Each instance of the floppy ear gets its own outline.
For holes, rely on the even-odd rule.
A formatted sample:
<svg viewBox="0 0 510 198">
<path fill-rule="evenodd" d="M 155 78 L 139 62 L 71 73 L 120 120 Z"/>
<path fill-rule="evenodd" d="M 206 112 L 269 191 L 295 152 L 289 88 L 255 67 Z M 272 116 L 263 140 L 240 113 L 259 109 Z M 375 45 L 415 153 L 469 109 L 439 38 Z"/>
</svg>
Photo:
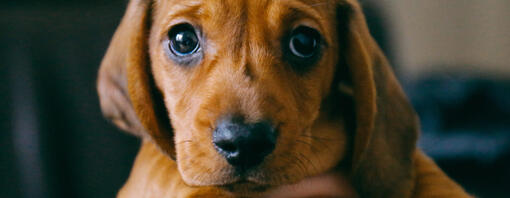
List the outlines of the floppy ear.
<svg viewBox="0 0 510 198">
<path fill-rule="evenodd" d="M 418 123 L 416 115 L 395 77 L 386 58 L 370 34 L 361 8 L 356 0 L 343 0 L 339 3 L 338 16 L 339 25 L 338 29 L 343 50 L 341 57 L 347 65 L 350 75 L 354 98 L 356 127 L 353 152 L 351 178 L 361 197 L 396 197 L 403 198 L 411 196 L 414 186 L 413 164 L 412 157 L 416 148 L 416 143 Z"/>
<path fill-rule="evenodd" d="M 151 0 L 131 0 L 128 6 L 125 14 L 119 26 L 116 31 L 105 56 L 101 64 L 98 80 L 98 89 L 102 111 L 105 116 L 110 119 L 120 128 L 138 136 L 152 139 L 160 149 L 171 157 L 175 155 L 173 140 L 173 136 L 167 111 L 163 104 L 161 95 L 159 91 L 154 85 L 148 58 L 148 32 L 150 28 L 150 12 Z"/>
</svg>

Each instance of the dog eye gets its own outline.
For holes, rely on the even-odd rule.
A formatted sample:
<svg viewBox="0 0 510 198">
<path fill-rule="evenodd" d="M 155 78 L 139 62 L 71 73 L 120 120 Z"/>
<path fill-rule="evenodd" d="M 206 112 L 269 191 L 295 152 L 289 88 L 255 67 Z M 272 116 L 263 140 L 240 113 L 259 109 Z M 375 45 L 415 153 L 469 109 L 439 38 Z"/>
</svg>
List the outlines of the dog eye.
<svg viewBox="0 0 510 198">
<path fill-rule="evenodd" d="M 308 27 L 301 26 L 292 31 L 289 40 L 289 48 L 293 55 L 302 58 L 311 58 L 317 53 L 319 45 L 319 38 L 320 40 L 319 33 L 315 30 Z"/>
<path fill-rule="evenodd" d="M 178 56 L 184 56 L 189 55 L 194 53 L 198 50 L 200 46 L 199 44 L 199 40 L 195 32 L 195 30 L 191 25 L 187 24 L 181 24 L 174 27 L 170 30 L 168 34 L 169 41 L 169 47 L 174 54 Z"/>
</svg>

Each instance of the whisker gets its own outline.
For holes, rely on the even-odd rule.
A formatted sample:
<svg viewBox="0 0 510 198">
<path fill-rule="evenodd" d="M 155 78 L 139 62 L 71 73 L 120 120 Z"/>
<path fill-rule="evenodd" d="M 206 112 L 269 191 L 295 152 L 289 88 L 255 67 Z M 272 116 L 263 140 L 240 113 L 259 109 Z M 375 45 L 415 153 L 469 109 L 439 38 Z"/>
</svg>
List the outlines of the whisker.
<svg viewBox="0 0 510 198">
<path fill-rule="evenodd" d="M 291 152 L 292 155 L 296 157 L 293 157 L 297 160 L 298 166 L 302 171 L 306 171 L 305 170 L 304 168 L 306 164 L 305 163 L 303 160 L 305 160 L 311 165 L 314 170 L 314 171 L 318 171 L 318 169 L 311 159 L 309 158 L 305 155 L 301 153 L 297 152 Z M 318 149 L 312 144 L 308 142 L 304 141 L 300 139 L 297 139 L 283 138 L 289 140 L 293 140 L 294 142 L 303 144 L 310 147 L 311 151 L 314 152 L 319 152 L 319 149 Z M 330 150 L 330 148 L 326 145 L 325 145 L 327 150 Z"/>
<path fill-rule="evenodd" d="M 323 139 L 327 139 L 324 137 L 319 137 L 311 135 L 301 134 L 300 135 L 301 137 L 314 138 Z"/>
<path fill-rule="evenodd" d="M 329 2 L 320 2 L 318 3 L 312 4 L 310 5 L 311 7 L 315 7 L 327 4 Z"/>
<path fill-rule="evenodd" d="M 184 141 L 180 141 L 176 143 L 176 145 L 184 143 L 190 143 L 194 141 L 192 140 L 182 140 Z"/>
<path fill-rule="evenodd" d="M 318 171 L 317 167 L 315 165 L 312 160 L 305 155 L 301 153 L 295 153 L 298 154 L 298 158 L 302 158 L 307 161 L 308 161 L 308 164 L 310 164 L 314 170 L 314 171 Z"/>
<path fill-rule="evenodd" d="M 314 140 L 318 140 L 327 141 L 325 142 L 330 141 L 339 141 L 340 139 L 331 138 L 327 137 L 323 137 L 310 135 L 301 134 L 302 137 L 310 138 Z"/>
<path fill-rule="evenodd" d="M 311 141 L 316 141 L 320 143 L 320 144 L 326 148 L 326 150 L 331 151 L 332 151 L 330 147 L 329 148 L 329 144 L 331 144 L 333 142 L 332 139 L 325 139 L 315 138 L 310 136 L 306 138 L 310 138 Z M 313 146 L 315 144 L 311 144 L 313 148 Z M 311 149 L 314 150 L 314 148 Z"/>
<path fill-rule="evenodd" d="M 291 153 L 289 153 L 293 155 L 280 155 L 280 156 L 285 158 L 288 163 L 287 164 L 295 163 L 300 172 L 304 174 L 305 173 L 306 173 L 305 165 L 301 159 L 297 156 L 296 157 L 296 153 L 292 152 Z"/>
</svg>

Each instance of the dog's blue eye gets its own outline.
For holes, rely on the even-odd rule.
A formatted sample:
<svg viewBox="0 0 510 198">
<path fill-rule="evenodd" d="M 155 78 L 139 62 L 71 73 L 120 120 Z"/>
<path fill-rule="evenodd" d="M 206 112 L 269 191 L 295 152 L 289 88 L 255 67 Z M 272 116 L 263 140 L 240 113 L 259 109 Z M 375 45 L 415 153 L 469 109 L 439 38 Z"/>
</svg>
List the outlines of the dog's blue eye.
<svg viewBox="0 0 510 198">
<path fill-rule="evenodd" d="M 170 40 L 169 45 L 170 48 L 173 53 L 178 56 L 184 56 L 195 53 L 199 48 L 199 40 L 196 34 L 194 29 L 191 25 L 187 24 L 182 24 L 176 26 L 172 28 L 168 35 Z"/>
<path fill-rule="evenodd" d="M 315 55 L 318 50 L 319 42 L 319 33 L 313 29 L 308 27 L 300 26 L 294 30 L 291 34 L 289 41 L 289 48 L 292 53 L 296 56 L 302 58 L 309 58 Z"/>
</svg>

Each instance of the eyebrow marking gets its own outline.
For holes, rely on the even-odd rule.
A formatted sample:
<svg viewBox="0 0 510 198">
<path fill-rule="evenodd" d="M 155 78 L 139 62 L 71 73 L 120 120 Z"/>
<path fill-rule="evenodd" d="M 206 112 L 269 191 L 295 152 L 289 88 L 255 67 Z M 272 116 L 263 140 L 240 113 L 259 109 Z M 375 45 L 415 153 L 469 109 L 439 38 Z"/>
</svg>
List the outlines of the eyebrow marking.
<svg viewBox="0 0 510 198">
<path fill-rule="evenodd" d="M 173 6 L 169 13 L 166 17 L 169 18 L 175 18 L 181 16 L 187 16 L 196 17 L 202 12 L 200 12 L 202 5 L 198 3 L 197 4 L 185 5 L 180 4 Z M 174 10 L 176 11 L 171 11 Z"/>
<path fill-rule="evenodd" d="M 313 9 L 313 6 L 314 8 L 316 4 L 309 5 L 300 1 L 284 1 L 286 6 L 290 9 L 293 10 L 295 10 L 301 14 L 302 14 L 315 20 L 322 18 L 321 15 L 322 14 L 319 14 L 317 10 Z M 328 2 L 323 2 L 320 4 L 324 4 Z"/>
<path fill-rule="evenodd" d="M 197 19 L 201 13 L 202 7 L 201 1 L 185 1 L 185 2 L 173 5 L 171 5 L 169 10 L 164 9 L 167 5 L 157 6 L 162 8 L 164 8 L 160 10 L 156 9 L 156 17 L 161 20 L 160 24 L 162 24 L 160 30 L 157 34 L 161 37 L 165 37 L 168 31 L 171 27 L 180 23 L 187 22 L 189 21 L 185 20 L 178 20 L 181 19 L 189 18 L 193 19 Z M 162 4 L 166 4 L 169 2 L 165 1 L 164 3 L 158 2 Z"/>
<path fill-rule="evenodd" d="M 288 28 L 295 28 L 300 25 L 307 26 L 316 29 L 323 37 L 325 46 L 333 41 L 329 35 L 331 35 L 331 29 L 329 29 L 330 20 L 327 20 L 332 14 L 328 8 L 326 12 L 322 12 L 318 10 L 318 6 L 327 6 L 332 5 L 330 1 L 320 1 L 310 2 L 290 0 L 281 0 L 279 1 L 273 1 L 267 10 L 267 23 L 269 26 L 274 28 L 284 26 Z"/>
</svg>

